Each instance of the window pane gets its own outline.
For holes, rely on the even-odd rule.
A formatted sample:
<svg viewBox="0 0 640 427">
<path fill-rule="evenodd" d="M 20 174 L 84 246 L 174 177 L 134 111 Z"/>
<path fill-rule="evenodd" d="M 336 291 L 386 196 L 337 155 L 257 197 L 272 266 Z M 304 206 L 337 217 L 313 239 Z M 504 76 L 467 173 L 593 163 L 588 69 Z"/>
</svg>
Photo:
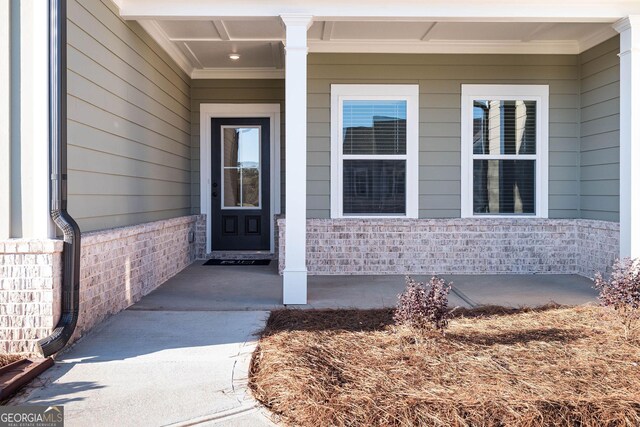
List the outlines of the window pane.
<svg viewBox="0 0 640 427">
<path fill-rule="evenodd" d="M 407 105 L 406 101 L 375 101 L 352 100 L 343 102 L 343 154 L 406 154 L 406 115 Z"/>
<path fill-rule="evenodd" d="M 242 171 L 242 207 L 259 207 L 259 196 L 260 194 L 259 189 L 260 181 L 259 170 L 256 168 L 244 168 Z"/>
<path fill-rule="evenodd" d="M 473 115 L 473 153 L 497 155 L 502 154 L 536 154 L 536 101 L 491 101 L 475 100 Z"/>
<path fill-rule="evenodd" d="M 247 167 L 258 167 L 260 159 L 260 128 L 256 127 L 248 127 L 228 128 L 223 128 L 224 148 L 224 167 L 234 167 L 238 166 Z"/>
<path fill-rule="evenodd" d="M 406 211 L 405 204 L 406 170 L 406 162 L 402 160 L 345 160 L 343 166 L 343 214 L 393 214 L 404 215 Z"/>
<path fill-rule="evenodd" d="M 251 208 L 260 206 L 260 145 L 261 127 L 223 127 L 224 150 L 223 155 L 224 207 L 242 207 Z"/>
<path fill-rule="evenodd" d="M 481 160 L 475 159 L 473 163 L 473 210 L 475 214 L 535 214 L 535 160 Z"/>
<path fill-rule="evenodd" d="M 239 175 L 240 177 L 239 169 L 233 168 L 231 169 L 224 169 L 223 181 L 224 189 L 224 207 L 236 207 L 240 206 L 240 188 Z"/>
</svg>

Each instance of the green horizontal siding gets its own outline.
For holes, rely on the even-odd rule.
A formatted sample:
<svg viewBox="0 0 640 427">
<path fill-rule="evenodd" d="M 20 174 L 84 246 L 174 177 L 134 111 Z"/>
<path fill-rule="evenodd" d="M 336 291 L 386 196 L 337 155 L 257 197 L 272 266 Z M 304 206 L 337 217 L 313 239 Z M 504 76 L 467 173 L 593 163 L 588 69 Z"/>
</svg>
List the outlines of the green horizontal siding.
<svg viewBox="0 0 640 427">
<path fill-rule="evenodd" d="M 68 126 L 69 210 L 84 231 L 130 225 L 190 214 L 191 166 L 190 79 L 137 23 L 122 21 L 112 0 L 68 0 Z"/>
<path fill-rule="evenodd" d="M 419 154 L 419 216 L 425 218 L 460 217 L 460 112 L 462 84 L 548 84 L 550 89 L 549 163 L 550 167 L 549 216 L 555 218 L 575 218 L 579 216 L 579 186 L 580 86 L 578 57 L 574 55 L 431 55 L 377 54 L 318 54 L 308 56 L 308 145 L 308 187 L 315 191 L 308 196 L 308 216 L 314 218 L 330 217 L 330 120 L 331 84 L 418 84 L 420 93 Z"/>
<path fill-rule="evenodd" d="M 609 40 L 580 54 L 581 88 L 580 163 L 580 205 L 582 218 L 615 221 L 619 221 L 619 93 L 619 36 Z"/>
</svg>

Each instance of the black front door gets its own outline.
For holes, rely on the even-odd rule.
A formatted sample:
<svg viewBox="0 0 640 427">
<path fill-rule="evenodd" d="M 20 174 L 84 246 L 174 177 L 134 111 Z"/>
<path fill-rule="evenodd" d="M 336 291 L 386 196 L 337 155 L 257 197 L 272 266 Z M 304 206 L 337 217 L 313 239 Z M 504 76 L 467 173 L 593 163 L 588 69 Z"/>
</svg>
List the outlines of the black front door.
<svg viewBox="0 0 640 427">
<path fill-rule="evenodd" d="M 270 250 L 270 120 L 266 118 L 213 118 L 212 123 L 212 208 L 213 250 Z"/>
</svg>

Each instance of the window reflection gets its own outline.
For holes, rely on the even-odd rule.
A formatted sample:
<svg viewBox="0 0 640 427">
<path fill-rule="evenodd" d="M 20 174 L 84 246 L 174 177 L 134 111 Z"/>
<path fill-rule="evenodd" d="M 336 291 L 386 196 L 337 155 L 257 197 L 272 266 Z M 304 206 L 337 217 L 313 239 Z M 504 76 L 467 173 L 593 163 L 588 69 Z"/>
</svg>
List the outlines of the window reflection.
<svg viewBox="0 0 640 427">
<path fill-rule="evenodd" d="M 473 153 L 494 155 L 505 154 L 536 154 L 536 101 L 493 101 L 474 100 L 473 139 Z"/>
<path fill-rule="evenodd" d="M 474 100 L 473 109 L 473 210 L 474 214 L 535 214 L 535 170 L 536 160 L 522 156 L 531 156 L 536 154 L 537 122 L 537 101 L 509 100 Z"/>
<path fill-rule="evenodd" d="M 260 163 L 261 127 L 223 127 L 223 183 L 224 195 L 223 202 L 225 207 L 260 207 Z"/>
<path fill-rule="evenodd" d="M 345 160 L 343 172 L 343 210 L 345 214 L 393 214 L 400 215 L 406 213 L 406 161 L 402 160 Z"/>
<path fill-rule="evenodd" d="M 517 214 L 535 214 L 535 160 L 484 160 L 474 159 L 473 164 L 474 192 L 473 211 L 477 214 L 502 214 L 506 213 Z"/>
</svg>

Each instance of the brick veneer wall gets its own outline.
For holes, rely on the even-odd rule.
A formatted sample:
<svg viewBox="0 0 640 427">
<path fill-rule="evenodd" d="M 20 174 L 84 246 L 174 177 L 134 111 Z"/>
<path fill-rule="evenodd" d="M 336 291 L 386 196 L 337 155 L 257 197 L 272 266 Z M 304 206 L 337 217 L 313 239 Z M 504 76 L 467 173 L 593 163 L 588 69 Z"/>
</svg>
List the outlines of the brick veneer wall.
<svg viewBox="0 0 640 427">
<path fill-rule="evenodd" d="M 61 255 L 63 244 L 60 240 L 32 240 L 13 239 L 0 242 L 0 352 L 21 352 L 34 351 L 37 340 L 47 335 L 57 323 L 60 313 Z"/>
<path fill-rule="evenodd" d="M 588 276 L 594 271 L 607 269 L 618 252 L 619 230 L 618 224 L 600 221 L 565 219 L 310 219 L 307 223 L 307 267 L 310 275 L 345 274 L 475 274 L 534 273 L 582 274 Z M 279 271 L 284 269 L 286 220 L 281 218 L 278 222 L 279 254 Z"/>
<path fill-rule="evenodd" d="M 204 215 L 195 215 L 82 234 L 80 277 L 80 313 L 77 326 L 71 341 L 77 339 L 97 324 L 134 303 L 186 267 L 196 259 L 204 257 L 205 228 Z M 0 328 L 0 351 L 29 352 L 34 351 L 36 341 L 49 333 L 59 318 L 61 274 L 61 241 L 32 242 L 20 245 L 20 241 L 12 240 L 4 242 L 4 251 L 0 251 L 0 263 L 2 293 L 0 297 L 0 314 L 2 321 Z"/>
<path fill-rule="evenodd" d="M 587 220 L 580 220 L 577 225 L 577 236 L 579 244 L 578 253 L 579 260 L 577 273 L 587 277 L 592 277 L 597 272 L 602 272 L 609 271 L 612 264 L 619 257 L 620 237 L 619 223 L 605 221 Z"/>
<path fill-rule="evenodd" d="M 132 226 L 87 233 L 82 235 L 82 248 L 80 278 L 80 317 L 72 340 L 82 335 L 94 326 L 114 314 L 128 307 L 188 266 L 200 255 L 199 244 L 202 240 L 199 224 L 203 222 L 202 217 L 193 215 Z"/>
</svg>

